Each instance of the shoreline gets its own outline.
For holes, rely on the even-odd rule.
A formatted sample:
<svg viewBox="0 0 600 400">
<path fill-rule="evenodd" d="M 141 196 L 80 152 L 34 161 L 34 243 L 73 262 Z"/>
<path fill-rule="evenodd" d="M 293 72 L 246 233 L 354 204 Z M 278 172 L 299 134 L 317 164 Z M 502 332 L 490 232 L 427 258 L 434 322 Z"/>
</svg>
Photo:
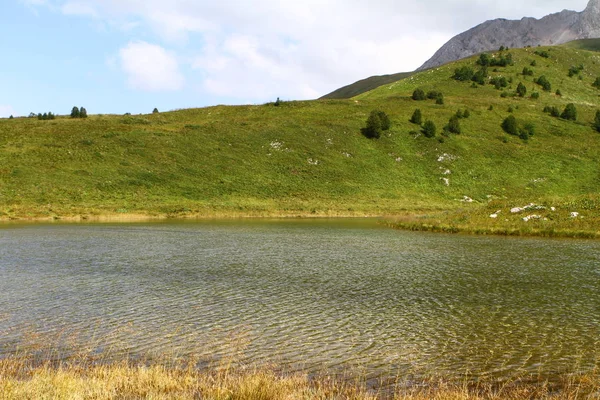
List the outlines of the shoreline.
<svg viewBox="0 0 600 400">
<path fill-rule="evenodd" d="M 121 213 L 92 211 L 88 213 L 68 215 L 0 216 L 0 227 L 12 225 L 48 224 L 125 223 L 145 223 L 174 221 L 241 220 L 280 219 L 379 219 L 383 225 L 393 229 L 407 231 L 484 236 L 496 236 L 588 239 L 600 239 L 600 220 L 584 226 L 576 226 L 570 221 L 561 221 L 552 225 L 536 224 L 498 224 L 496 220 L 488 221 L 477 217 L 477 213 L 474 209 L 472 215 L 475 220 L 471 223 L 457 223 L 451 219 L 453 210 L 422 210 L 405 210 L 385 213 L 352 211 L 342 211 L 328 210 L 323 212 L 305 211 L 268 211 L 264 210 L 248 211 L 218 211 L 186 213 L 157 213 L 145 212 Z"/>
</svg>

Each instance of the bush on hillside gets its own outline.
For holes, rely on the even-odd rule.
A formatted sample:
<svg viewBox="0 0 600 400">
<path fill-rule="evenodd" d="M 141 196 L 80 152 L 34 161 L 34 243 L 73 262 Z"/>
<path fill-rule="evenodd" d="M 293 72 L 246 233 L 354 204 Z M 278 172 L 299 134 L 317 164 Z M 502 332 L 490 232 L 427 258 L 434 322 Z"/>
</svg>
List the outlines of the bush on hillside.
<svg viewBox="0 0 600 400">
<path fill-rule="evenodd" d="M 545 113 L 547 113 L 554 117 L 560 117 L 561 113 L 559 109 L 555 106 L 546 106 L 543 111 Z"/>
<path fill-rule="evenodd" d="M 546 91 L 550 92 L 551 90 L 551 84 L 548 80 L 544 75 L 543 75 L 538 78 L 534 80 L 534 82 L 542 87 L 544 91 Z"/>
<path fill-rule="evenodd" d="M 584 68 L 583 64 L 578 65 L 580 66 L 572 66 L 569 68 L 568 75 L 570 77 L 572 77 L 579 74 L 580 72 L 584 70 Z"/>
<path fill-rule="evenodd" d="M 524 67 L 522 73 L 523 76 L 532 76 L 534 75 L 534 71 L 531 69 L 527 67 Z"/>
<path fill-rule="evenodd" d="M 533 92 L 530 97 L 535 100 L 539 99 L 540 95 L 539 92 Z"/>
<path fill-rule="evenodd" d="M 441 95 L 443 95 L 442 92 L 437 92 L 439 91 L 432 90 L 427 93 L 427 99 L 431 99 L 432 100 L 436 99 Z"/>
<path fill-rule="evenodd" d="M 518 135 L 518 127 L 516 119 L 513 115 L 509 115 L 502 123 L 502 129 L 507 133 L 513 135 Z"/>
<path fill-rule="evenodd" d="M 545 58 L 549 58 L 550 56 L 549 52 L 545 50 L 537 50 L 533 53 L 541 57 Z"/>
<path fill-rule="evenodd" d="M 428 138 L 434 138 L 437 132 L 437 128 L 434 122 L 430 120 L 428 120 L 424 123 L 422 132 L 424 136 Z"/>
<path fill-rule="evenodd" d="M 474 74 L 471 79 L 474 82 L 480 85 L 485 85 L 486 81 L 488 77 L 488 71 L 487 67 L 483 67 L 475 73 Z"/>
<path fill-rule="evenodd" d="M 158 112 L 160 111 L 156 108 L 154 108 L 152 112 L 154 114 L 160 113 Z"/>
<path fill-rule="evenodd" d="M 494 86 L 497 90 L 508 87 L 508 81 L 505 77 L 501 76 L 499 77 L 495 77 L 490 80 L 490 84 Z"/>
<path fill-rule="evenodd" d="M 412 95 L 412 99 L 416 101 L 421 101 L 426 99 L 426 97 L 425 92 L 421 89 L 415 89 Z"/>
<path fill-rule="evenodd" d="M 577 118 L 577 111 L 575 105 L 572 103 L 568 103 L 563 112 L 560 116 L 562 119 L 575 121 Z"/>
<path fill-rule="evenodd" d="M 444 103 L 444 98 L 443 94 L 440 93 L 436 99 L 436 104 L 439 105 L 443 105 Z"/>
<path fill-rule="evenodd" d="M 593 87 L 598 88 L 600 89 L 600 77 L 599 78 L 598 76 L 592 85 Z"/>
<path fill-rule="evenodd" d="M 519 97 L 523 97 L 526 95 L 527 91 L 527 90 L 526 86 L 522 83 L 520 82 L 517 87 L 516 91 Z"/>
<path fill-rule="evenodd" d="M 386 113 L 382 111 L 378 111 L 377 114 L 381 122 L 381 127 L 382 131 L 386 131 L 390 129 L 391 127 L 391 122 L 389 117 Z"/>
<path fill-rule="evenodd" d="M 482 53 L 476 63 L 481 66 L 489 66 L 491 62 L 491 59 L 488 53 Z"/>
<path fill-rule="evenodd" d="M 389 118 L 385 112 L 376 110 L 373 110 L 367 119 L 365 127 L 361 129 L 362 134 L 366 137 L 372 139 L 377 139 L 381 137 L 382 132 L 389 129 L 391 125 Z"/>
<path fill-rule="evenodd" d="M 464 67 L 458 68 L 456 69 L 452 78 L 458 81 L 471 81 L 475 73 L 474 72 L 473 68 L 466 66 L 462 66 Z"/>
<path fill-rule="evenodd" d="M 414 124 L 421 125 L 422 123 L 422 114 L 420 109 L 416 109 L 413 114 L 410 120 L 410 122 Z"/>
<path fill-rule="evenodd" d="M 450 118 L 449 122 L 444 128 L 444 132 L 456 134 L 460 134 L 461 132 L 461 128 L 459 120 L 459 118 L 455 115 Z"/>
</svg>

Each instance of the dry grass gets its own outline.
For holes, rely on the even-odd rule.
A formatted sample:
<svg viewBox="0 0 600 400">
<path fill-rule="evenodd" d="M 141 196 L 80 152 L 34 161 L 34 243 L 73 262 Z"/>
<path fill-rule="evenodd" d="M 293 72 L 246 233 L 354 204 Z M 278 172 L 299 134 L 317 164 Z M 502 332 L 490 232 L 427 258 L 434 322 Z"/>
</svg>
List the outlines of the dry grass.
<svg viewBox="0 0 600 400">
<path fill-rule="evenodd" d="M 311 378 L 302 374 L 284 374 L 268 368 L 231 368 L 225 365 L 208 370 L 196 369 L 194 361 L 168 366 L 158 363 L 154 364 L 125 362 L 102 364 L 84 362 L 80 359 L 75 362 L 54 363 L 48 362 L 37 365 L 28 357 L 15 356 L 0 360 L 0 399 L 28 399 L 213 399 L 217 400 L 254 399 L 260 400 L 279 399 L 406 399 L 413 400 L 442 399 L 581 399 L 600 398 L 600 376 L 596 372 L 578 376 L 567 376 L 552 382 L 540 379 L 516 379 L 506 382 L 446 382 L 442 379 L 430 379 L 408 385 L 404 383 L 381 389 L 369 388 L 366 382 L 361 380 L 347 381 L 326 376 Z"/>
</svg>

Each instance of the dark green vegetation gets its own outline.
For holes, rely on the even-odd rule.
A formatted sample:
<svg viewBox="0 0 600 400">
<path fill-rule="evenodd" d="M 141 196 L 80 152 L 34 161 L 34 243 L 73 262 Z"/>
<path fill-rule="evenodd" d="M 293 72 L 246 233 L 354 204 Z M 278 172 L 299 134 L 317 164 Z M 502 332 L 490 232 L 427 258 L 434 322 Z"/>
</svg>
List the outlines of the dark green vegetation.
<svg viewBox="0 0 600 400">
<path fill-rule="evenodd" d="M 600 182 L 600 136 L 597 131 L 596 113 L 600 108 L 599 91 L 591 85 L 600 75 L 600 54 L 564 47 L 510 50 L 510 64 L 488 68 L 489 77 L 507 79 L 501 94 L 489 80 L 482 84 L 452 79 L 457 69 L 470 68 L 476 71 L 486 66 L 477 65 L 478 56 L 417 74 L 348 100 L 328 100 L 231 107 L 222 106 L 136 116 L 91 116 L 86 119 L 58 118 L 50 122 L 19 118 L 0 120 L 0 212 L 5 218 L 107 214 L 181 215 L 381 215 L 428 210 L 479 210 L 495 199 L 508 206 L 540 202 L 559 207 L 586 199 L 588 218 L 600 208 L 597 192 Z M 372 141 L 360 134 L 372 110 L 382 111 L 391 119 L 391 128 Z M 470 117 L 459 119 L 460 134 L 430 139 L 432 125 L 450 128 L 450 120 L 458 110 L 469 110 Z M 430 100 L 415 102 L 411 96 L 417 88 L 427 93 L 443 93 L 443 104 Z M 504 132 L 501 124 L 510 114 L 517 120 L 517 137 Z M 562 96 L 541 89 L 536 83 L 542 76 L 561 90 Z M 430 121 L 423 131 L 410 122 L 417 106 L 421 112 L 421 122 Z M 568 73 L 572 65 L 584 65 L 577 78 L 569 78 Z M 569 103 L 576 107 L 576 120 L 570 120 L 564 113 Z M 554 118 L 543 109 L 558 109 L 564 118 Z M 519 96 L 519 83 L 536 96 Z M 509 59 L 507 52 L 490 54 L 489 58 Z M 533 75 L 522 75 L 537 60 Z M 533 53 L 546 51 L 548 59 Z M 561 212 L 583 211 L 566 207 Z M 467 195 L 474 203 L 461 202 Z"/>
<path fill-rule="evenodd" d="M 328 99 L 332 100 L 339 99 L 347 99 L 377 88 L 383 85 L 390 84 L 409 77 L 416 72 L 404 72 L 395 74 L 370 77 L 356 82 L 336 90 L 322 97 L 321 99 Z"/>
</svg>

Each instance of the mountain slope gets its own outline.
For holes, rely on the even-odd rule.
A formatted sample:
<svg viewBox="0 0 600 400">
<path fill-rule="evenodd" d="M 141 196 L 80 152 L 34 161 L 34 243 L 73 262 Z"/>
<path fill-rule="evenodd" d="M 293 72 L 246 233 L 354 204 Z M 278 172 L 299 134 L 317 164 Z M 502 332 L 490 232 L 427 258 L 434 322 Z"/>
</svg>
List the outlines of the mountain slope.
<svg viewBox="0 0 600 400">
<path fill-rule="evenodd" d="M 61 117 L 53 121 L 22 118 L 0 120 L 0 217 L 9 218 L 117 214 L 172 215 L 386 215 L 418 210 L 450 210 L 468 207 L 498 207 L 497 201 L 514 206 L 537 202 L 565 206 L 563 211 L 584 211 L 566 205 L 583 204 L 589 210 L 600 211 L 600 135 L 592 128 L 600 93 L 592 84 L 600 74 L 600 54 L 564 47 L 510 50 L 515 65 L 488 68 L 489 78 L 504 76 L 510 84 L 504 89 L 451 79 L 456 68 L 469 67 L 476 69 L 476 57 L 420 73 L 348 100 L 325 100 L 249 106 L 222 106 L 137 116 L 91 116 L 86 121 Z M 360 133 L 371 110 L 384 110 L 391 118 L 392 128 L 377 140 L 369 140 Z M 532 123 L 536 132 L 528 141 L 502 132 L 501 123 L 511 114 L 522 124 Z M 439 127 L 437 137 L 429 139 L 422 134 L 421 127 L 408 122 L 416 108 Z M 470 117 L 461 119 L 462 134 L 441 135 L 441 129 L 458 110 L 470 110 Z M 577 122 L 556 118 L 542 111 L 549 105 L 562 110 L 571 102 L 577 107 Z M 415 89 L 443 91 L 444 105 L 435 104 L 435 100 L 415 101 L 410 98 Z M 545 92 L 533 80 L 545 76 L 552 84 L 552 91 Z M 527 97 L 513 96 L 520 81 L 527 87 Z M 574 77 L 567 76 L 570 66 L 584 66 Z M 533 76 L 521 76 L 524 66 L 533 69 Z M 535 50 L 547 53 L 547 58 L 534 54 Z M 496 60 L 508 53 L 490 55 Z M 467 195 L 474 203 L 462 202 Z M 530 96 L 532 92 L 540 93 L 537 99 Z M 591 216 L 581 223 L 593 223 Z"/>
<path fill-rule="evenodd" d="M 528 46 L 549 45 L 560 44 L 579 39 L 600 38 L 600 0 L 591 0 L 583 12 L 579 12 L 564 10 L 559 13 L 552 14 L 538 20 L 533 18 L 524 18 L 520 20 L 511 20 L 499 19 L 488 21 L 454 37 L 437 51 L 434 56 L 421 66 L 418 70 L 423 70 L 432 68 L 482 52 L 495 50 L 502 46 L 507 46 L 511 48 L 519 48 Z"/>
<path fill-rule="evenodd" d="M 395 74 L 369 77 L 338 89 L 326 95 L 321 97 L 321 99 L 347 99 L 369 91 L 383 85 L 392 83 L 411 76 L 414 72 L 404 72 Z"/>
</svg>

